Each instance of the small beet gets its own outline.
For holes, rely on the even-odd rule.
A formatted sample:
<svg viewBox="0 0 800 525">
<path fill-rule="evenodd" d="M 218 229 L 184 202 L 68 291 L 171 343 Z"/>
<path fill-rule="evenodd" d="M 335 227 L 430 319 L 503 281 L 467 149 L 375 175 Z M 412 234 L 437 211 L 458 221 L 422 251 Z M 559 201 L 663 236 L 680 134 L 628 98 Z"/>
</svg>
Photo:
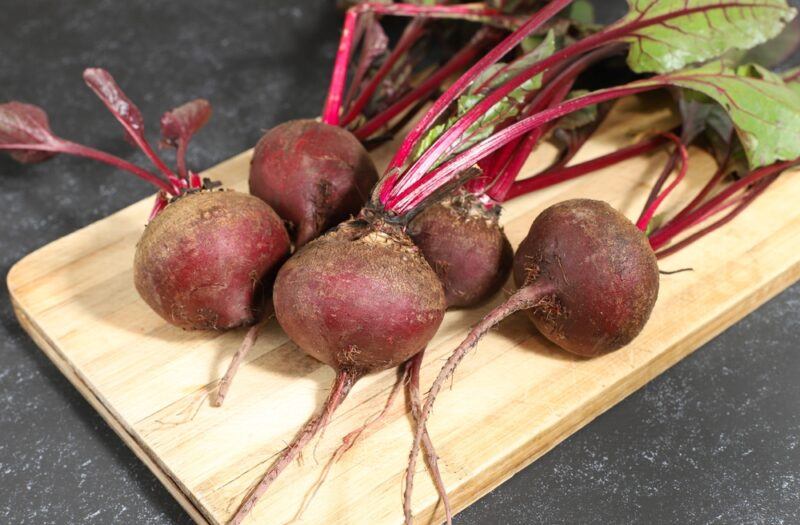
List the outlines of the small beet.
<svg viewBox="0 0 800 525">
<path fill-rule="evenodd" d="M 637 336 L 647 321 L 657 298 L 659 283 L 659 276 L 656 258 L 644 234 L 626 217 L 602 201 L 582 199 L 566 201 L 550 207 L 538 216 L 516 253 L 514 261 L 514 278 L 518 287 L 547 286 L 554 290 L 554 301 L 545 301 L 538 307 L 526 310 L 538 330 L 561 348 L 582 356 L 593 356 L 622 348 Z"/>
<path fill-rule="evenodd" d="M 444 285 L 448 307 L 469 307 L 480 303 L 498 291 L 505 281 L 511 269 L 513 256 L 513 251 L 509 242 L 498 222 L 500 207 L 488 210 L 471 194 L 462 192 L 430 206 L 413 219 L 407 231 Z"/>
<path fill-rule="evenodd" d="M 313 120 L 294 120 L 279 125 L 266 132 L 256 146 L 251 163 L 249 182 L 251 194 L 265 201 L 283 218 L 292 223 L 295 246 L 300 247 L 343 220 L 358 213 L 365 203 L 378 178 L 377 170 L 364 147 L 348 130 Z"/>
<path fill-rule="evenodd" d="M 253 324 L 263 315 L 264 296 L 268 291 L 277 267 L 289 255 L 290 241 L 282 221 L 268 205 L 250 195 L 233 191 L 203 191 L 182 196 L 165 207 L 148 225 L 137 246 L 134 264 L 134 279 L 137 290 L 150 307 L 171 324 L 188 329 L 209 329 L 220 330 Z"/>
</svg>

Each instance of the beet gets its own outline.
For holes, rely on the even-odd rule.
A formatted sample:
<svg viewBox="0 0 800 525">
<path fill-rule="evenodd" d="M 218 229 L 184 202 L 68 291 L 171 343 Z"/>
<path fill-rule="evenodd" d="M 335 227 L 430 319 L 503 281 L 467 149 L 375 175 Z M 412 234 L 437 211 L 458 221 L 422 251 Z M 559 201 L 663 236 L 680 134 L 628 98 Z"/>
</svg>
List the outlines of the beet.
<svg viewBox="0 0 800 525">
<path fill-rule="evenodd" d="M 526 311 L 539 331 L 558 346 L 577 355 L 593 356 L 621 348 L 634 339 L 645 325 L 656 301 L 659 285 L 659 275 L 655 256 L 644 234 L 627 218 L 603 201 L 583 199 L 566 201 L 552 206 L 539 215 L 515 254 L 514 263 L 514 279 L 518 287 L 551 288 L 553 300 L 542 301 L 540 305 Z"/>
<path fill-rule="evenodd" d="M 288 256 L 290 247 L 288 235 L 282 221 L 268 205 L 250 195 L 233 191 L 202 191 L 181 196 L 164 208 L 148 225 L 137 246 L 134 264 L 134 282 L 139 293 L 149 306 L 168 322 L 181 328 L 222 330 L 252 324 L 263 315 L 264 298 L 278 265 Z"/>
<path fill-rule="evenodd" d="M 256 146 L 251 163 L 249 182 L 251 194 L 265 201 L 283 218 L 293 224 L 293 238 L 296 246 L 300 247 L 348 217 L 357 214 L 365 203 L 378 178 L 377 170 L 364 147 L 349 131 L 314 120 L 294 120 L 279 125 L 266 132 Z"/>
<path fill-rule="evenodd" d="M 437 278 L 408 237 L 395 227 L 372 228 L 361 220 L 347 222 L 299 251 L 282 268 L 276 280 L 273 299 L 277 319 L 290 338 L 308 354 L 337 369 L 349 369 L 359 373 L 381 370 L 397 366 L 422 349 L 434 334 L 442 319 L 445 306 L 442 287 Z"/>
<path fill-rule="evenodd" d="M 511 269 L 513 254 L 511 246 L 498 222 L 500 210 L 499 206 L 489 210 L 472 194 L 461 192 L 428 207 L 412 220 L 408 229 L 409 234 L 443 283 L 448 307 L 471 307 L 485 300 L 498 291 L 505 281 Z"/>
<path fill-rule="evenodd" d="M 528 234 L 519 247 L 514 259 L 514 276 L 519 289 L 505 302 L 494 309 L 472 329 L 446 362 L 432 386 L 420 416 L 407 472 L 407 486 L 413 481 L 417 455 L 429 415 L 437 394 L 463 358 L 491 328 L 516 311 L 525 310 L 541 333 L 565 350 L 584 356 L 594 356 L 620 348 L 630 342 L 643 328 L 656 301 L 659 285 L 659 274 L 655 256 L 644 234 L 623 215 L 604 202 L 586 199 L 576 199 L 553 205 L 541 213 L 533 223 Z M 410 509 L 410 491 L 406 492 L 406 508 Z"/>
<path fill-rule="evenodd" d="M 287 334 L 304 352 L 337 370 L 333 388 L 321 412 L 310 420 L 278 457 L 257 486 L 247 497 L 234 516 L 232 523 L 239 523 L 282 471 L 327 423 L 354 383 L 365 374 L 398 366 L 423 349 L 436 332 L 443 318 L 446 304 L 441 282 L 401 227 L 376 220 L 372 222 L 356 219 L 348 221 L 302 248 L 282 266 L 275 281 L 273 302 L 277 319 Z"/>
</svg>

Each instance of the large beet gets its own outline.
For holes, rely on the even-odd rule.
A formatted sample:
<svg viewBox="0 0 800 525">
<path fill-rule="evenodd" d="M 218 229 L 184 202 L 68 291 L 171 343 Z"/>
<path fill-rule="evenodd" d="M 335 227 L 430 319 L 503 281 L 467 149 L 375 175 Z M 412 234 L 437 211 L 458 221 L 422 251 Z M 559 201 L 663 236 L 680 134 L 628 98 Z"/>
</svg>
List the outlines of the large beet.
<svg viewBox="0 0 800 525">
<path fill-rule="evenodd" d="M 563 349 L 584 356 L 592 356 L 618 349 L 627 344 L 637 336 L 647 321 L 657 298 L 659 283 L 659 274 L 655 256 L 644 234 L 628 219 L 605 202 L 585 199 L 562 202 L 550 207 L 538 216 L 516 253 L 514 261 L 514 278 L 518 287 L 546 286 L 553 289 L 553 300 L 546 300 L 526 311 L 540 332 Z"/>
<path fill-rule="evenodd" d="M 373 228 L 361 220 L 347 222 L 304 247 L 283 265 L 276 280 L 273 296 L 276 317 L 286 332 L 306 353 L 337 369 L 349 369 L 363 373 L 397 366 L 422 349 L 435 333 L 444 316 L 445 301 L 441 283 L 408 237 L 395 227 Z"/>
<path fill-rule="evenodd" d="M 488 210 L 472 195 L 462 192 L 428 207 L 409 224 L 408 233 L 441 280 L 444 286 L 448 307 L 469 307 L 478 304 L 498 291 L 506 279 L 511 269 L 513 252 L 510 244 L 498 222 L 500 208 Z"/>
<path fill-rule="evenodd" d="M 283 470 L 296 458 L 313 437 L 325 427 L 356 381 L 366 373 L 398 366 L 423 349 L 438 329 L 445 313 L 445 298 L 442 284 L 411 240 L 400 228 L 378 220 L 372 223 L 359 219 L 348 221 L 302 248 L 282 266 L 275 281 L 273 300 L 276 316 L 283 329 L 303 351 L 335 369 L 336 377 L 330 393 L 320 412 L 310 419 L 276 459 L 236 512 L 230 523 L 240 523 Z"/>
<path fill-rule="evenodd" d="M 366 150 L 351 133 L 341 128 L 313 120 L 294 120 L 279 125 L 266 132 L 256 146 L 251 163 L 249 182 L 251 193 L 265 201 L 283 218 L 292 223 L 295 245 L 300 247 L 348 217 L 357 214 L 365 203 L 378 178 L 377 171 Z"/>
<path fill-rule="evenodd" d="M 207 329 L 222 330 L 254 323 L 263 314 L 264 294 L 268 291 L 277 266 L 289 255 L 290 241 L 282 221 L 270 207 L 257 198 L 236 191 L 204 191 L 184 195 L 171 203 L 149 223 L 137 246 L 134 264 L 134 279 L 137 290 L 150 307 L 171 324 L 188 329 Z"/>
</svg>

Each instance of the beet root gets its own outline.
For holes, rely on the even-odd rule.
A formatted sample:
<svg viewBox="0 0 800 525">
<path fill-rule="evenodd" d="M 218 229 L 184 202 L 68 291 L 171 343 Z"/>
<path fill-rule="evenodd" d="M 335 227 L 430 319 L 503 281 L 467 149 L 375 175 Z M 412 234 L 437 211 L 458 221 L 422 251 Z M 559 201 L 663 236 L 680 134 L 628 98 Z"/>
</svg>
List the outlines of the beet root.
<svg viewBox="0 0 800 525">
<path fill-rule="evenodd" d="M 620 348 L 630 342 L 643 328 L 656 301 L 659 285 L 659 274 L 655 256 L 645 236 L 635 225 L 605 202 L 586 199 L 576 199 L 554 205 L 542 212 L 533 223 L 527 236 L 517 250 L 514 261 L 514 276 L 519 289 L 504 303 L 492 310 L 486 317 L 473 327 L 465 339 L 453 352 L 432 385 L 418 421 L 407 472 L 407 486 L 414 475 L 417 456 L 429 416 L 438 393 L 464 357 L 491 328 L 516 311 L 526 310 L 540 332 L 563 349 L 584 356 L 594 356 Z M 406 522 L 411 523 L 409 489 L 405 495 Z"/>
<path fill-rule="evenodd" d="M 555 291 L 552 300 L 543 301 L 538 307 L 527 310 L 528 315 L 542 334 L 563 349 L 582 356 L 594 356 L 621 348 L 633 340 L 645 325 L 656 301 L 659 285 L 659 274 L 655 256 L 644 234 L 628 219 L 605 202 L 586 199 L 564 201 L 551 207 L 538 216 L 516 253 L 514 261 L 514 278 L 518 287 L 550 287 Z"/>
<path fill-rule="evenodd" d="M 137 245 L 134 263 L 134 281 L 139 294 L 151 308 L 169 323 L 187 329 L 205 329 L 222 330 L 253 324 L 263 315 L 264 297 L 268 292 L 278 266 L 289 255 L 290 241 L 282 220 L 268 205 L 250 195 L 233 191 L 204 191 L 184 195 L 172 202 L 149 223 Z"/>
<path fill-rule="evenodd" d="M 340 222 L 358 213 L 366 202 L 378 178 L 377 170 L 364 147 L 349 131 L 314 120 L 294 120 L 279 125 L 266 132 L 256 146 L 251 163 L 249 182 L 251 194 L 263 199 L 283 218 L 293 224 L 293 238 L 296 246 L 300 247 Z"/>
<path fill-rule="evenodd" d="M 499 207 L 489 211 L 472 194 L 460 193 L 430 206 L 411 221 L 408 232 L 444 285 L 448 307 L 471 307 L 487 299 L 497 292 L 506 280 L 511 269 L 513 254 L 511 246 L 498 222 Z"/>
<path fill-rule="evenodd" d="M 307 245 L 288 260 L 278 273 L 273 294 L 276 317 L 287 334 L 303 351 L 334 368 L 370 372 L 398 366 L 424 347 L 439 327 L 444 315 L 445 299 L 442 285 L 409 237 L 398 228 L 390 225 L 373 226 L 360 219 L 344 223 L 334 230 Z"/>
<path fill-rule="evenodd" d="M 420 351 L 434 335 L 443 319 L 446 305 L 442 284 L 409 237 L 397 226 L 378 221 L 372 222 L 358 219 L 346 222 L 300 249 L 280 268 L 273 291 L 273 303 L 277 320 L 288 335 L 304 352 L 334 368 L 337 373 L 332 391 L 319 414 L 310 419 L 293 440 L 279 455 L 236 512 L 231 523 L 240 523 L 275 480 L 315 435 L 323 429 L 354 383 L 364 374 L 398 366 Z"/>
</svg>

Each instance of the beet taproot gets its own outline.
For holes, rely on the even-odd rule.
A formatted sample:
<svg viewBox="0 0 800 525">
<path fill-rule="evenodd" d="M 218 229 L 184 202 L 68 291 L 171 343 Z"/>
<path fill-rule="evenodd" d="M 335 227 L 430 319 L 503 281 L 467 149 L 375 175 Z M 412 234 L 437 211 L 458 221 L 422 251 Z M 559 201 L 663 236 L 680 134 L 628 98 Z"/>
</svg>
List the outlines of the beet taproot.
<svg viewBox="0 0 800 525">
<path fill-rule="evenodd" d="M 487 209 L 474 195 L 464 192 L 460 192 L 426 208 L 409 223 L 408 233 L 443 283 L 448 307 L 471 307 L 482 302 L 498 291 L 507 278 L 512 266 L 513 250 L 498 221 L 500 208 Z"/>
<path fill-rule="evenodd" d="M 149 223 L 137 245 L 134 263 L 134 283 L 140 295 L 154 311 L 171 324 L 184 328 L 222 330 L 253 324 L 262 316 L 265 300 L 277 267 L 289 256 L 290 240 L 282 221 L 270 207 L 255 197 L 237 191 L 202 191 L 183 195 L 169 204 Z"/>
<path fill-rule="evenodd" d="M 283 218 L 291 223 L 295 246 L 300 247 L 342 221 L 358 213 L 365 203 L 378 178 L 377 170 L 367 151 L 348 130 L 313 120 L 294 120 L 279 125 L 266 132 L 256 145 L 250 168 L 249 185 L 251 194 L 265 201 Z"/>
</svg>

